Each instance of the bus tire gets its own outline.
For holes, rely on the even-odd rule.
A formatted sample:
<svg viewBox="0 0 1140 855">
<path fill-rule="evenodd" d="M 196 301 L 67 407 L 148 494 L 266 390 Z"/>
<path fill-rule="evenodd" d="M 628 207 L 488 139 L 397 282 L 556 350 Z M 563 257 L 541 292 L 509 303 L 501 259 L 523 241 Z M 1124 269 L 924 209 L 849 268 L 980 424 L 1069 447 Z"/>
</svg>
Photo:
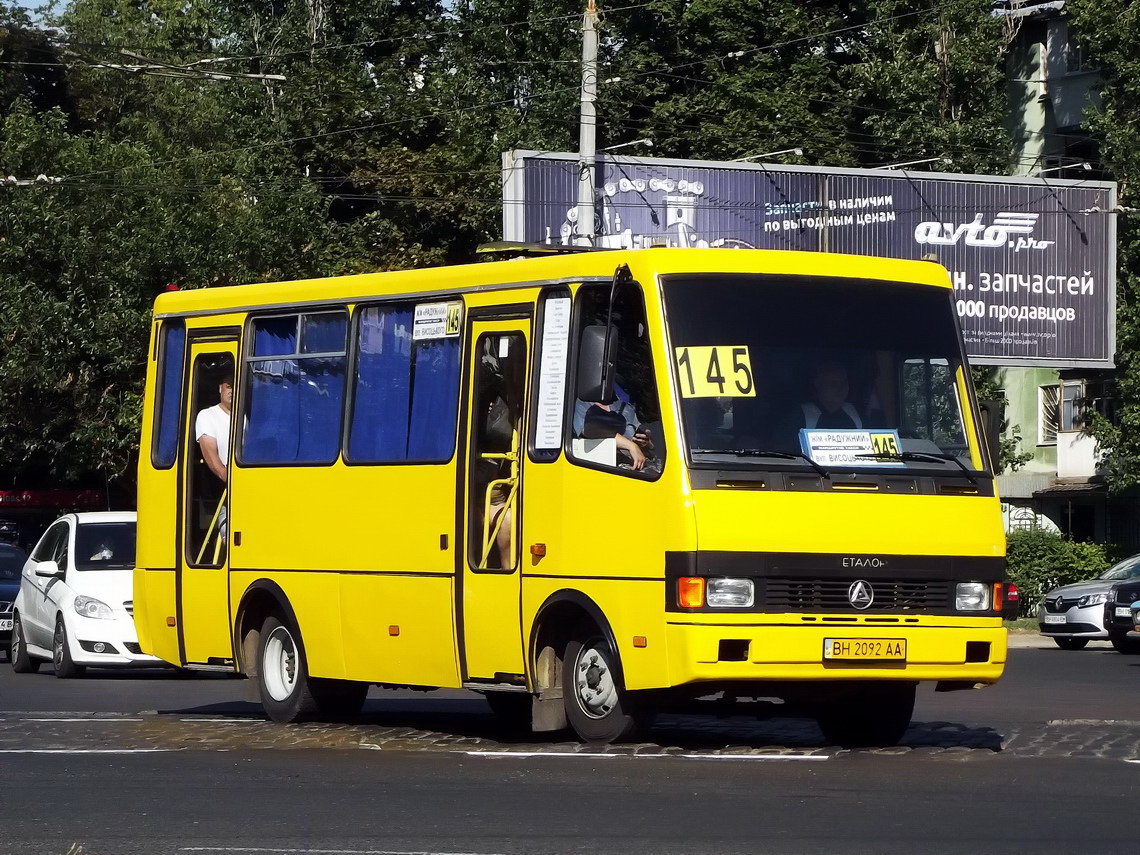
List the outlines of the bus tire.
<svg viewBox="0 0 1140 855">
<path fill-rule="evenodd" d="M 314 717 L 319 711 L 319 705 L 312 692 L 307 670 L 307 662 L 298 629 L 275 615 L 270 615 L 264 622 L 260 635 L 258 651 L 258 690 L 263 707 L 270 720 L 281 723 L 299 722 Z"/>
<path fill-rule="evenodd" d="M 310 692 L 322 717 L 337 718 L 353 718 L 361 713 L 369 688 L 369 683 L 346 680 L 311 678 L 308 680 Z"/>
<path fill-rule="evenodd" d="M 583 742 L 604 744 L 629 739 L 641 730 L 642 718 L 637 712 L 634 698 L 623 688 L 616 666 L 616 657 L 609 643 L 597 629 L 590 624 L 577 632 L 566 645 L 562 666 L 564 704 L 569 724 Z"/>
<path fill-rule="evenodd" d="M 901 741 L 911 722 L 917 686 L 912 683 L 867 684 L 853 694 L 838 698 L 817 711 L 817 722 L 828 743 L 846 748 L 895 746 Z"/>
<path fill-rule="evenodd" d="M 64 680 L 81 676 L 86 672 L 84 666 L 76 664 L 72 657 L 63 618 L 59 616 L 53 638 L 53 663 L 55 676 Z"/>
<path fill-rule="evenodd" d="M 25 638 L 23 634 L 20 616 L 17 612 L 14 616 L 14 622 L 9 644 L 9 659 L 14 673 L 34 673 L 38 671 L 41 664 L 40 660 L 32 657 L 28 652 Z"/>
</svg>

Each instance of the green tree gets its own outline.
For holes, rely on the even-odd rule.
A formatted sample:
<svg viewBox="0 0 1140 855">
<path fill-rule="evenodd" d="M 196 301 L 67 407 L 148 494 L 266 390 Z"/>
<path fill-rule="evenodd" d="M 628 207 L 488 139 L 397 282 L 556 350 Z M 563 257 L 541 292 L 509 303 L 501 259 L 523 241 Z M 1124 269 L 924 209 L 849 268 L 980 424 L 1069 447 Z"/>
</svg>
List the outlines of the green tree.
<svg viewBox="0 0 1140 855">
<path fill-rule="evenodd" d="M 1135 213 L 1140 206 L 1140 6 L 1127 0 L 1074 0 L 1066 4 L 1073 33 L 1100 71 L 1104 80 L 1100 109 L 1091 106 L 1085 115 L 1089 130 L 1098 143 L 1102 166 L 1111 178 L 1119 182 L 1119 211 L 1116 217 L 1118 247 L 1117 270 L 1117 425 L 1098 414 L 1091 417 L 1089 428 L 1105 454 L 1099 468 L 1111 490 L 1118 492 L 1140 485 L 1140 217 Z"/>
</svg>

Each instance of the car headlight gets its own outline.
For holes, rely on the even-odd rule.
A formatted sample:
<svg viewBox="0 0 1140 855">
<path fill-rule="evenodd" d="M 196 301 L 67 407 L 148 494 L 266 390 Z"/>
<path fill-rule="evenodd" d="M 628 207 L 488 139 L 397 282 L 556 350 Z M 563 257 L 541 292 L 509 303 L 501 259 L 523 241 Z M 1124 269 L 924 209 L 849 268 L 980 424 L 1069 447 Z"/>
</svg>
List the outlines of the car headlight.
<svg viewBox="0 0 1140 855">
<path fill-rule="evenodd" d="M 73 604 L 74 610 L 81 616 L 89 618 L 102 619 L 109 619 L 114 617 L 113 613 L 111 609 L 108 605 L 97 599 L 90 597 L 80 595 L 75 598 Z"/>
<path fill-rule="evenodd" d="M 723 607 L 746 608 L 752 606 L 754 602 L 754 584 L 752 580 L 744 578 L 714 577 L 708 579 L 706 591 L 706 604 L 711 607 Z"/>
<path fill-rule="evenodd" d="M 1110 595 L 1106 592 L 1081 596 L 1078 600 L 1078 607 L 1084 607 L 1097 605 L 1106 603 Z"/>
<path fill-rule="evenodd" d="M 990 609 L 990 585 L 978 582 L 957 583 L 956 591 L 955 608 L 960 611 L 982 611 Z"/>
</svg>

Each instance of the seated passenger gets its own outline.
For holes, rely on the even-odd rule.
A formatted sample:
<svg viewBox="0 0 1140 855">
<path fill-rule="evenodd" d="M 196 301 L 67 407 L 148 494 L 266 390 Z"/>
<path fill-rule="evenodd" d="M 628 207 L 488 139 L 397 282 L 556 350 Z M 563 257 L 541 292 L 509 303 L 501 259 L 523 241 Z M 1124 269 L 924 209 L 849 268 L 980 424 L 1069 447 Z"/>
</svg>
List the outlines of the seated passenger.
<svg viewBox="0 0 1140 855">
<path fill-rule="evenodd" d="M 630 457 L 632 470 L 639 471 L 645 466 L 646 458 L 645 451 L 654 448 L 649 429 L 641 425 L 635 409 L 625 396 L 621 389 L 615 385 L 615 399 L 609 402 L 591 402 L 578 399 L 575 406 L 574 423 L 575 436 L 590 439 L 615 439 L 618 449 Z"/>
<path fill-rule="evenodd" d="M 848 401 L 849 385 L 846 368 L 840 362 L 830 361 L 819 365 L 813 374 L 811 384 L 812 400 L 801 404 L 804 428 L 811 429 L 830 430 L 863 429 L 863 422 L 855 406 Z"/>
</svg>

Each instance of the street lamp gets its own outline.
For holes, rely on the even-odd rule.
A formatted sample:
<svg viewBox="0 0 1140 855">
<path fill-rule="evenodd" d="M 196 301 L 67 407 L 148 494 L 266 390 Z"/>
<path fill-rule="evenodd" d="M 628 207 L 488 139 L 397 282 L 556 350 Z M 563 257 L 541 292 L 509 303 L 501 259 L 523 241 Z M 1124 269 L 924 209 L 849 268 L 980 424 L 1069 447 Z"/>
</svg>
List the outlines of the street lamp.
<svg viewBox="0 0 1140 855">
<path fill-rule="evenodd" d="M 945 157 L 932 157 L 921 159 L 885 165 L 881 168 L 891 170 L 929 163 L 939 162 L 947 164 L 951 162 L 949 158 Z"/>
<path fill-rule="evenodd" d="M 642 138 L 597 149 L 598 152 L 607 152 L 616 150 L 622 148 L 637 145 L 643 145 L 648 148 L 652 148 L 654 144 L 652 140 L 648 138 Z"/>
<path fill-rule="evenodd" d="M 1039 170 L 1036 174 L 1039 176 L 1049 172 L 1067 169 L 1081 169 L 1085 171 L 1091 171 L 1093 167 L 1089 162 L 1080 162 L 1073 164 L 1065 164 L 1046 168 Z"/>
<path fill-rule="evenodd" d="M 801 157 L 804 153 L 804 149 L 798 147 L 769 152 L 756 154 L 734 159 L 728 162 L 744 162 L 756 159 L 763 158 L 772 157 L 785 154 L 794 154 Z"/>
</svg>

